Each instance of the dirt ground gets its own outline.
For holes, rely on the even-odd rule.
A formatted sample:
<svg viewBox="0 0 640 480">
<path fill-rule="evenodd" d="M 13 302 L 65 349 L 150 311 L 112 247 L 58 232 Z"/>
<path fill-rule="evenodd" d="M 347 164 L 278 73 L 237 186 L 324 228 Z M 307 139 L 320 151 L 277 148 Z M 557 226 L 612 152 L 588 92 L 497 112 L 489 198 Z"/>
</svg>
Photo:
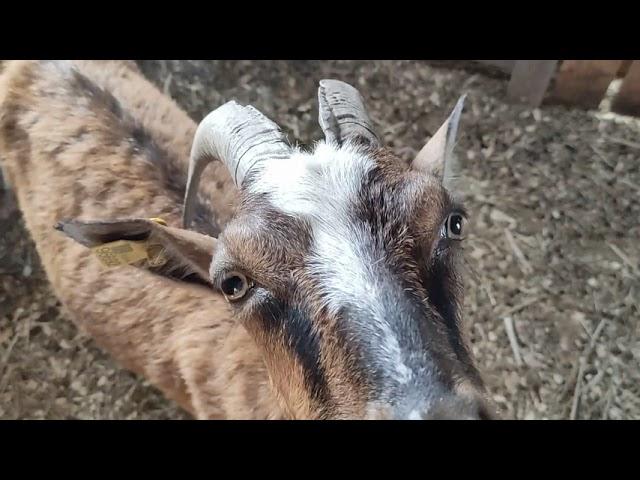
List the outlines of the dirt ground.
<svg viewBox="0 0 640 480">
<path fill-rule="evenodd" d="M 319 78 L 334 77 L 358 85 L 386 142 L 404 156 L 412 156 L 436 130 L 463 91 L 469 92 L 457 147 L 472 225 L 465 249 L 468 265 L 465 311 L 474 352 L 496 404 L 508 419 L 640 419 L 640 314 L 638 305 L 640 265 L 640 121 L 602 112 L 586 112 L 551 106 L 533 110 L 504 103 L 505 79 L 413 61 L 298 61 L 294 62 L 242 61 L 141 61 L 142 70 L 198 120 L 215 107 L 232 98 L 254 105 L 283 126 L 290 138 L 307 144 L 321 137 L 317 122 L 316 89 Z M 11 208 L 11 193 L 0 193 L 0 418 L 57 419 L 180 419 L 189 418 L 144 381 L 121 369 L 60 314 L 18 213 Z"/>
</svg>

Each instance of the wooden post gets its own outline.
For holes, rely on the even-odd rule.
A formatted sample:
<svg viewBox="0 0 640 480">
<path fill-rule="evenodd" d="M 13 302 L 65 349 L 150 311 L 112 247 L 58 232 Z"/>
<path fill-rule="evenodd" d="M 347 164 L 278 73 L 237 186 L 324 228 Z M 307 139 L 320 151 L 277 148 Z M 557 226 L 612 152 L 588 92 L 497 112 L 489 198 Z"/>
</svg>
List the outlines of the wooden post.
<svg viewBox="0 0 640 480">
<path fill-rule="evenodd" d="M 550 82 L 555 72 L 558 60 L 518 60 L 514 65 L 507 91 L 508 98 L 513 101 L 522 102 L 531 106 L 536 107 L 540 105 Z"/>
<path fill-rule="evenodd" d="M 633 61 L 634 60 L 622 60 L 620 68 L 617 73 L 617 78 L 624 78 L 627 74 Z"/>
<path fill-rule="evenodd" d="M 640 116 L 640 60 L 636 60 L 631 64 L 618 93 L 613 99 L 611 108 L 614 112 L 625 115 Z"/>
<path fill-rule="evenodd" d="M 597 109 L 610 84 L 616 77 L 622 65 L 622 60 L 565 60 L 559 68 L 551 98 L 553 102 L 588 109 Z"/>
</svg>

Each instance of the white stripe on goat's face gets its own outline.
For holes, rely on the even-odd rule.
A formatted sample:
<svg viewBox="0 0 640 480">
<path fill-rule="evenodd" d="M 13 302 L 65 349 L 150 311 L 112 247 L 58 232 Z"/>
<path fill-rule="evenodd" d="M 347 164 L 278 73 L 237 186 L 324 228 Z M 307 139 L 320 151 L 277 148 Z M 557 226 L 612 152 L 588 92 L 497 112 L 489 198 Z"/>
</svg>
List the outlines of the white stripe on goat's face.
<svg viewBox="0 0 640 480">
<path fill-rule="evenodd" d="M 361 318 L 367 322 L 359 326 L 380 340 L 380 360 L 388 375 L 401 384 L 407 383 L 413 376 L 413 372 L 404 362 L 397 336 L 389 324 L 388 313 L 380 302 L 380 290 L 383 286 L 379 279 L 380 269 L 372 268 L 383 259 L 384 252 L 374 247 L 373 237 L 354 219 L 353 206 L 359 202 L 358 195 L 370 172 L 376 167 L 376 163 L 366 151 L 356 146 L 348 145 L 341 148 L 321 141 L 313 153 L 298 152 L 288 159 L 265 163 L 264 169 L 259 173 L 260 181 L 252 184 L 251 192 L 255 194 L 265 194 L 275 208 L 281 212 L 305 221 L 311 226 L 313 242 L 307 257 L 311 275 L 316 278 L 329 313 L 336 315 L 347 305 L 356 303 L 364 314 Z"/>
<path fill-rule="evenodd" d="M 269 353 L 266 360 L 280 391 L 302 416 L 372 416 L 372 409 L 389 409 L 391 416 L 414 417 L 447 397 L 461 378 L 480 383 L 463 342 L 456 317 L 459 298 L 453 260 L 456 248 L 453 244 L 440 258 L 433 257 L 441 226 L 454 204 L 439 182 L 428 174 L 416 172 L 389 151 L 319 143 L 312 153 L 294 152 L 290 158 L 261 162 L 245 185 L 243 203 L 236 218 L 226 227 L 212 266 L 212 277 L 217 278 L 222 270 L 238 268 L 256 279 L 255 291 L 246 302 L 234 305 L 237 314 L 253 332 Z M 292 393 L 292 385 L 306 385 L 307 400 L 299 400 L 304 393 Z M 286 357 L 300 368 L 287 368 Z"/>
</svg>

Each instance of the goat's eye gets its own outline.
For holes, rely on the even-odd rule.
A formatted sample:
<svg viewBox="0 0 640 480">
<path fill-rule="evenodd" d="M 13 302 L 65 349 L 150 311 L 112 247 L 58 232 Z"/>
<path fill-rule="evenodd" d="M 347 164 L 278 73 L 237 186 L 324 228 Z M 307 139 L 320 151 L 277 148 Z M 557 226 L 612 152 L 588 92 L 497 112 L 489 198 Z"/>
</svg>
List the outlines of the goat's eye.
<svg viewBox="0 0 640 480">
<path fill-rule="evenodd" d="M 462 239 L 463 228 L 464 218 L 461 214 L 455 213 L 451 213 L 448 217 L 443 227 L 444 236 L 450 239 L 458 240 Z"/>
<path fill-rule="evenodd" d="M 246 276 L 238 272 L 229 272 L 221 282 L 221 290 L 227 300 L 232 301 L 238 300 L 245 296 L 253 284 Z"/>
</svg>

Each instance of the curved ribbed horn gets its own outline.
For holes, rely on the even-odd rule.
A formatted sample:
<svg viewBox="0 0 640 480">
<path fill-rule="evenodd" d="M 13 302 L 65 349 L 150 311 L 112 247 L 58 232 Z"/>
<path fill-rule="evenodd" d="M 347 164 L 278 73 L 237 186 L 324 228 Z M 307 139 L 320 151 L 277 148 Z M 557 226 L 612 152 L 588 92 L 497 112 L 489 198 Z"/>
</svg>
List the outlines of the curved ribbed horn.
<svg viewBox="0 0 640 480">
<path fill-rule="evenodd" d="M 358 138 L 375 147 L 381 144 L 365 108 L 363 100 L 358 90 L 345 82 L 329 79 L 320 80 L 318 93 L 319 107 L 319 122 L 324 133 L 327 141 L 341 144 L 346 140 Z"/>
<path fill-rule="evenodd" d="M 267 159 L 286 158 L 291 155 L 291 150 L 278 126 L 252 106 L 242 106 L 234 101 L 230 101 L 213 111 L 202 120 L 197 129 L 192 146 L 184 204 L 183 221 L 185 229 L 189 227 L 194 217 L 194 208 L 201 175 L 208 164 L 219 159 L 225 164 L 237 187 L 241 188 L 246 175 L 260 162 Z"/>
</svg>

